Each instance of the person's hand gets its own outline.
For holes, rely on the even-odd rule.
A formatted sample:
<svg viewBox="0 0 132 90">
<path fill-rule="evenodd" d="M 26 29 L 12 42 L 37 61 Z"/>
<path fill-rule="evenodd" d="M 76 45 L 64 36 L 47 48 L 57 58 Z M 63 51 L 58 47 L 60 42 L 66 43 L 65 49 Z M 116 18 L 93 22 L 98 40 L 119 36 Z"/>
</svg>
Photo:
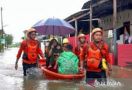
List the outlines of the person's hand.
<svg viewBox="0 0 132 90">
<path fill-rule="evenodd" d="M 83 67 L 79 67 L 79 71 L 82 72 L 84 71 L 84 68 Z"/>
<path fill-rule="evenodd" d="M 46 58 L 43 54 L 43 57 L 42 55 L 40 60 L 46 60 Z"/>
<path fill-rule="evenodd" d="M 53 50 L 54 46 L 54 45 L 52 45 L 51 47 Z"/>
<path fill-rule="evenodd" d="M 109 71 L 112 71 L 112 66 L 110 64 L 108 67 Z"/>
<path fill-rule="evenodd" d="M 43 59 L 45 62 L 46 58 L 47 57 L 45 57 L 41 59 Z"/>
<path fill-rule="evenodd" d="M 15 66 L 15 70 L 19 69 L 18 68 L 18 64 L 16 62 Z"/>
<path fill-rule="evenodd" d="M 107 77 L 110 77 L 112 73 L 111 70 L 107 69 L 106 72 Z"/>
<path fill-rule="evenodd" d="M 53 69 L 57 69 L 57 68 L 56 64 Z"/>
</svg>

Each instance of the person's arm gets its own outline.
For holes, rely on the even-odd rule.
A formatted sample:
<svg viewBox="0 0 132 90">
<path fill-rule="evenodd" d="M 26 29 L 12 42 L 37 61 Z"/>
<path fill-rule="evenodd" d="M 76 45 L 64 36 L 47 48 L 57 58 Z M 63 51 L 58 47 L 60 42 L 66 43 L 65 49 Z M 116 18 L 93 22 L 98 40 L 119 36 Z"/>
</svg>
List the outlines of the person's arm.
<svg viewBox="0 0 132 90">
<path fill-rule="evenodd" d="M 52 55 L 54 46 L 53 44 L 49 50 L 48 56 L 50 57 Z"/>
<path fill-rule="evenodd" d="M 22 50 L 23 52 L 25 42 L 23 41 L 21 44 L 16 57 L 15 66 L 16 71 L 18 67 L 18 63 L 20 56 L 21 58 Z"/>
<path fill-rule="evenodd" d="M 107 45 L 106 46 L 106 56 L 105 56 L 108 64 L 108 68 L 111 72 L 112 68 L 111 61 L 109 54 L 109 49 Z"/>
<path fill-rule="evenodd" d="M 23 49 L 24 46 L 22 45 L 25 43 L 21 43 L 21 44 L 16 57 L 17 57 L 17 59 L 18 61 L 21 56 Z"/>
<path fill-rule="evenodd" d="M 78 56 L 79 55 L 79 51 L 78 47 L 79 46 L 75 47 L 75 52 L 74 53 Z"/>
<path fill-rule="evenodd" d="M 61 55 L 61 53 L 55 62 L 54 69 L 57 69 L 59 58 L 60 60 Z"/>
<path fill-rule="evenodd" d="M 44 59 L 45 58 L 43 53 L 40 47 L 38 48 L 38 52 L 42 59 Z"/>
<path fill-rule="evenodd" d="M 38 45 L 38 49 L 37 50 L 39 55 L 40 55 L 42 59 L 45 59 L 44 54 L 42 51 L 41 47 L 41 43 L 38 41 L 37 40 Z"/>
<path fill-rule="evenodd" d="M 57 59 L 55 62 L 54 69 L 57 69 L 58 63 Z"/>
<path fill-rule="evenodd" d="M 64 50 L 62 53 L 61 52 L 55 63 L 54 68 L 55 69 L 57 69 L 57 67 L 59 64 L 59 63 L 62 59 L 63 57 L 64 59 L 63 54 Z"/>
<path fill-rule="evenodd" d="M 84 64 L 86 57 L 88 47 L 86 46 L 85 45 L 82 49 L 82 51 L 80 51 L 80 56 L 79 54 L 80 61 L 80 65 L 81 67 L 79 68 L 83 69 Z"/>
</svg>

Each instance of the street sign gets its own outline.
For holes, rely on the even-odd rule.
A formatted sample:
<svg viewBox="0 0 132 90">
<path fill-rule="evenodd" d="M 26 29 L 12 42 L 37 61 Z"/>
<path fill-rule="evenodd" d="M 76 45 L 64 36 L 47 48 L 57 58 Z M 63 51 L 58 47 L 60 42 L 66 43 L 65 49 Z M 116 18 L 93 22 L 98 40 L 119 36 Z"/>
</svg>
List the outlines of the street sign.
<svg viewBox="0 0 132 90">
<path fill-rule="evenodd" d="M 0 39 L 1 44 L 5 44 L 5 39 Z"/>
</svg>

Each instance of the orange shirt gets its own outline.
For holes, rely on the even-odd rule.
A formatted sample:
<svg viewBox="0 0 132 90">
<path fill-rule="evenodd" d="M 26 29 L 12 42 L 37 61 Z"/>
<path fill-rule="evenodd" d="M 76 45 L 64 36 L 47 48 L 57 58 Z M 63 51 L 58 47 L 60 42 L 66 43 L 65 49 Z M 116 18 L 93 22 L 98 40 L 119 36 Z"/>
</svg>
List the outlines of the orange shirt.
<svg viewBox="0 0 132 90">
<path fill-rule="evenodd" d="M 39 55 L 43 58 L 44 58 L 43 53 L 39 45 L 39 42 L 36 40 L 23 40 L 18 51 L 17 55 L 17 59 L 19 59 L 21 56 L 22 52 L 28 53 L 28 49 L 27 45 L 28 43 L 33 44 L 38 44 L 37 53 Z M 27 60 L 23 60 L 24 63 L 32 64 L 37 62 L 35 61 Z"/>
</svg>

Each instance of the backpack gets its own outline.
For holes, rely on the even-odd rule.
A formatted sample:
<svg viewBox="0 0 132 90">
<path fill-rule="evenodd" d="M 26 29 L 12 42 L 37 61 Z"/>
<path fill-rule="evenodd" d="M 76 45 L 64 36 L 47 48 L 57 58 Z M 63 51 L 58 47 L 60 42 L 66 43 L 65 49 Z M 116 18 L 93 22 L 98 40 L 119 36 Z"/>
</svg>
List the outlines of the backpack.
<svg viewBox="0 0 132 90">
<path fill-rule="evenodd" d="M 65 52 L 61 53 L 60 57 L 58 59 L 58 69 L 59 73 L 64 74 L 74 74 L 78 73 L 78 61 L 79 61 L 76 55 L 75 55 L 71 52 Z"/>
</svg>

